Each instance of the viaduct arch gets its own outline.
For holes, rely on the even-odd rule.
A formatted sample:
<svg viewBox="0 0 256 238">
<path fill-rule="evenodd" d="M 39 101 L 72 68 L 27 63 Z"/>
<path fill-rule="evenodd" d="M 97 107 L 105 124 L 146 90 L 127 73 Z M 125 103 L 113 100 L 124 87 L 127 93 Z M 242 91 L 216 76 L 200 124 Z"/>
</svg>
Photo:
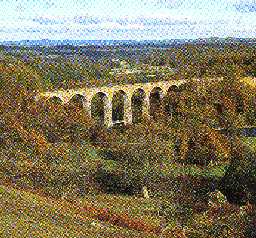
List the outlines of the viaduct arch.
<svg viewBox="0 0 256 238">
<path fill-rule="evenodd" d="M 145 117 L 151 117 L 156 120 L 157 120 L 158 115 L 162 110 L 167 111 L 169 106 L 170 107 L 174 105 L 170 101 L 167 107 L 163 102 L 168 95 L 172 95 L 178 92 L 181 85 L 186 82 L 182 80 L 176 80 L 174 81 L 163 81 L 159 82 L 143 83 L 120 85 L 100 87 L 92 87 L 57 91 L 40 93 L 36 98 L 36 100 L 42 98 L 63 104 L 75 105 L 87 111 L 88 115 L 96 120 L 100 124 L 110 127 L 117 122 L 120 121 L 126 124 L 130 124 L 140 122 Z"/>
</svg>

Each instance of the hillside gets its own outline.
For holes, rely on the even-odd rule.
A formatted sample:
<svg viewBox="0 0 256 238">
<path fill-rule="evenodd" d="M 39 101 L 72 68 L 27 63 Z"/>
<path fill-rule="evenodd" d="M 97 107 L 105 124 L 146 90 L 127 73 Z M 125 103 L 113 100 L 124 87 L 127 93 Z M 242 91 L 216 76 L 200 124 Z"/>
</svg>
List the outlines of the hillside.
<svg viewBox="0 0 256 238">
<path fill-rule="evenodd" d="M 0 201 L 1 205 L 0 212 L 1 219 L 0 224 L 0 231 L 1 237 L 28 237 L 32 235 L 34 237 L 108 237 L 142 237 L 146 235 L 141 232 L 130 230 L 116 226 L 97 220 L 78 212 L 74 207 L 69 206 L 63 200 L 63 203 L 58 203 L 44 197 L 26 191 L 16 190 L 16 189 L 4 186 L 0 186 Z M 152 235 L 147 235 L 147 237 L 156 237 Z"/>
</svg>

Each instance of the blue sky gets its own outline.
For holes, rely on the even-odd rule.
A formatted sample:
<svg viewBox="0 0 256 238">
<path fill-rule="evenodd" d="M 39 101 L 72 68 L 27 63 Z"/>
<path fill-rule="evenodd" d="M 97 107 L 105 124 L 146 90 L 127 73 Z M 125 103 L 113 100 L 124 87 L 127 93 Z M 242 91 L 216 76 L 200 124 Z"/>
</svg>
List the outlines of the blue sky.
<svg viewBox="0 0 256 238">
<path fill-rule="evenodd" d="M 134 39 L 138 40 L 149 39 L 191 39 L 209 37 L 256 37 L 256 0 L 140 0 L 54 0 L 0 0 L 0 41 L 5 40 L 40 39 L 82 39 L 86 40 L 91 39 Z"/>
</svg>

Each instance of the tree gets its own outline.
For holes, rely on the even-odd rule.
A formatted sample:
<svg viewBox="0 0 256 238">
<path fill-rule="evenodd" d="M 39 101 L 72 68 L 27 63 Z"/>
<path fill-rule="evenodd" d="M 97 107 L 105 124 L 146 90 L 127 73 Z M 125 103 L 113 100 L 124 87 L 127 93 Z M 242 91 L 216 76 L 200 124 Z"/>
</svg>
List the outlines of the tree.
<svg viewBox="0 0 256 238">
<path fill-rule="evenodd" d="M 227 198 L 229 202 L 234 203 L 240 205 L 245 205 L 248 201 L 253 204 L 256 204 L 255 196 L 256 196 L 255 192 L 256 184 L 256 173 L 255 175 L 256 167 L 256 153 L 249 148 L 243 145 L 238 139 L 237 142 L 236 149 L 233 150 L 231 156 L 231 162 L 229 167 L 224 176 L 221 180 L 219 186 L 221 190 Z"/>
</svg>

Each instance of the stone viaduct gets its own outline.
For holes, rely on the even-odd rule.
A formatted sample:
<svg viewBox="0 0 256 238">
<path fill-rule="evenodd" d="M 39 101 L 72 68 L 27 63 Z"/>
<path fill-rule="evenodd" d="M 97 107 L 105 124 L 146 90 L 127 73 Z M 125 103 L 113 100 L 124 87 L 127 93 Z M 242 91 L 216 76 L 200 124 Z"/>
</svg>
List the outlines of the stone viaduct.
<svg viewBox="0 0 256 238">
<path fill-rule="evenodd" d="M 59 103 L 66 104 L 75 100 L 79 100 L 84 109 L 87 111 L 90 116 L 94 118 L 98 116 L 93 111 L 94 104 L 101 104 L 103 113 L 102 114 L 101 123 L 108 127 L 110 127 L 117 122 L 120 121 L 126 124 L 130 124 L 134 122 L 135 118 L 133 106 L 137 101 L 141 108 L 141 114 L 145 117 L 150 116 L 150 108 L 152 104 L 158 100 L 159 101 L 167 94 L 172 91 L 178 90 L 181 85 L 186 82 L 183 80 L 174 80 L 172 81 L 166 81 L 143 83 L 97 87 L 91 87 L 75 89 L 54 91 L 50 92 L 43 92 L 36 96 L 36 100 L 43 98 L 47 100 L 58 100 Z M 118 117 L 115 112 L 118 108 L 114 105 L 119 103 L 119 110 L 122 116 Z"/>
</svg>

